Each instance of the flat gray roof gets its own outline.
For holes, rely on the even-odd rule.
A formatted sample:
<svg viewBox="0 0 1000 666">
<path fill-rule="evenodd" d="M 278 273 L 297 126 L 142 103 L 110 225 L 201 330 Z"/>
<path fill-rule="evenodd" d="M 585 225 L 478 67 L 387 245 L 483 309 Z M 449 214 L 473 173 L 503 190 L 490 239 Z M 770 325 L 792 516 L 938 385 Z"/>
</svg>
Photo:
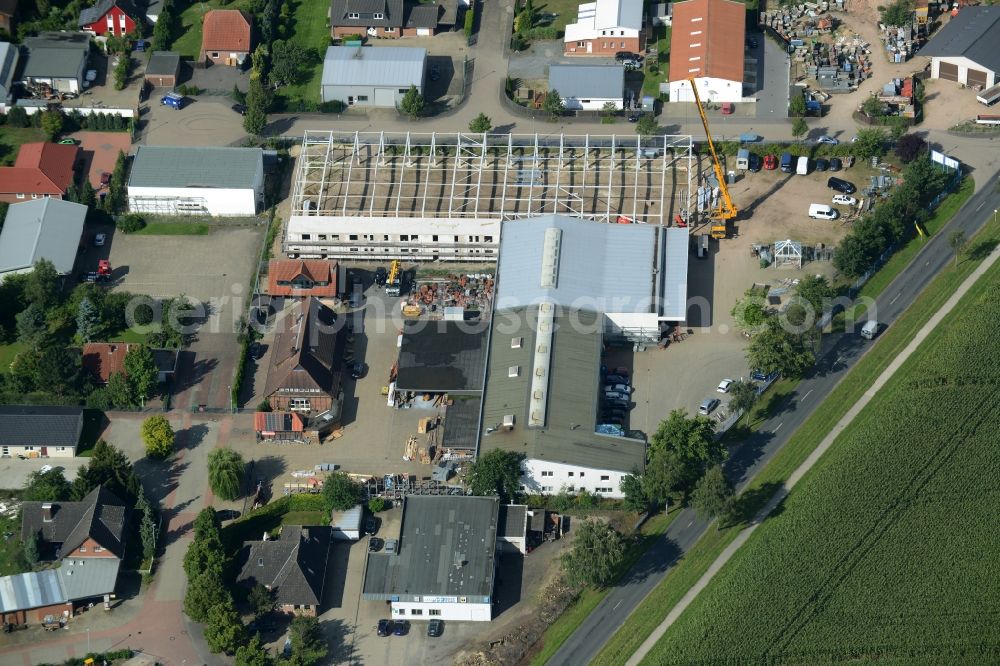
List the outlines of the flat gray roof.
<svg viewBox="0 0 1000 666">
<path fill-rule="evenodd" d="M 11 95 L 15 72 L 19 59 L 19 51 L 18 47 L 7 42 L 0 42 L 0 102 L 5 103 Z"/>
<path fill-rule="evenodd" d="M 932 57 L 964 57 L 994 72 L 1000 71 L 1000 49 L 997 45 L 997 40 L 1000 35 L 1000 6 L 975 6 L 962 8 L 938 33 L 933 36 L 917 55 Z"/>
<path fill-rule="evenodd" d="M 545 301 L 572 308 L 591 309 L 603 313 L 655 313 L 654 280 L 654 254 L 659 226 L 640 224 L 612 224 L 556 215 L 504 222 L 502 230 L 497 277 L 497 310 L 520 307 Z M 541 279 L 546 232 L 550 229 L 560 229 L 555 286 L 543 286 Z"/>
<path fill-rule="evenodd" d="M 464 396 L 460 395 L 455 398 L 452 405 L 446 407 L 442 440 L 442 446 L 446 448 L 469 451 L 476 451 L 478 439 L 478 423 L 482 402 L 482 393 L 478 392 L 475 396 Z"/>
<path fill-rule="evenodd" d="M 418 320 L 404 322 L 402 344 L 399 351 L 398 364 L 397 389 L 424 392 L 477 393 L 482 391 L 487 353 L 488 323 L 483 322 L 467 322 Z"/>
<path fill-rule="evenodd" d="M 453 597 L 455 603 L 462 596 L 470 603 L 490 603 L 493 592 L 499 507 L 499 499 L 494 497 L 450 496 L 410 496 L 404 499 L 402 522 L 396 554 L 369 553 L 363 589 L 363 598 L 370 600 L 416 601 L 415 597 Z"/>
<path fill-rule="evenodd" d="M 114 591 L 121 560 L 117 557 L 97 558 L 77 558 L 70 556 L 63 559 L 58 570 L 61 585 L 65 593 L 67 600 L 86 599 L 103 595 Z"/>
<path fill-rule="evenodd" d="M 620 65 L 595 65 L 573 64 L 560 65 L 554 64 L 549 67 L 549 90 L 556 90 L 562 98 L 591 99 L 621 99 L 624 94 L 624 68 Z"/>
<path fill-rule="evenodd" d="M 495 313 L 480 435 L 480 455 L 495 448 L 522 454 L 529 458 L 596 469 L 630 472 L 643 469 L 645 462 L 645 441 L 595 433 L 599 401 L 602 342 L 602 315 L 592 311 L 558 308 L 554 320 L 548 368 L 547 400 L 543 426 L 529 426 L 529 404 L 537 336 L 538 306 Z M 514 426 L 509 430 L 500 427 L 505 416 L 514 416 Z M 508 369 L 515 365 L 522 370 L 512 378 Z M 521 338 L 519 346 L 511 344 L 515 338 Z"/>
<path fill-rule="evenodd" d="M 180 57 L 178 53 L 167 51 L 154 51 L 150 58 L 145 71 L 145 76 L 156 75 L 162 75 L 164 76 L 171 75 L 177 76 L 180 66 Z"/>
<path fill-rule="evenodd" d="M 256 175 L 263 171 L 263 151 L 259 148 L 221 147 L 207 147 L 137 146 L 128 183 L 130 187 L 246 189 L 254 187 Z"/>
<path fill-rule="evenodd" d="M 0 236 L 0 273 L 30 269 L 39 259 L 49 259 L 60 274 L 68 274 L 72 271 L 83 230 L 87 209 L 84 205 L 49 197 L 10 205 Z"/>
<path fill-rule="evenodd" d="M 407 47 L 363 47 L 329 46 L 325 55 L 321 85 L 326 86 L 397 87 L 422 86 L 427 50 L 423 48 Z"/>
</svg>

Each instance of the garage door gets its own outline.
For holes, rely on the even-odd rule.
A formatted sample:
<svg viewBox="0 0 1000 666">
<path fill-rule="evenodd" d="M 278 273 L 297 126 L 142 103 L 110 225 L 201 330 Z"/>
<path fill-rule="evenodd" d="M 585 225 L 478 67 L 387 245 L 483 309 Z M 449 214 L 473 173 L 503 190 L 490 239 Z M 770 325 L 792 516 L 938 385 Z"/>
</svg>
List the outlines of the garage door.
<svg viewBox="0 0 1000 666">
<path fill-rule="evenodd" d="M 972 86 L 980 86 L 981 88 L 985 88 L 987 84 L 987 74 L 985 71 L 969 69 L 967 75 L 967 85 Z"/>
<path fill-rule="evenodd" d="M 941 62 L 939 66 L 939 78 L 941 79 L 958 82 L 958 69 L 957 65 L 945 62 Z"/>
<path fill-rule="evenodd" d="M 388 107 L 390 108 L 395 106 L 395 91 L 392 89 L 379 88 L 381 89 L 375 89 L 375 96 L 374 105 L 380 107 Z"/>
</svg>

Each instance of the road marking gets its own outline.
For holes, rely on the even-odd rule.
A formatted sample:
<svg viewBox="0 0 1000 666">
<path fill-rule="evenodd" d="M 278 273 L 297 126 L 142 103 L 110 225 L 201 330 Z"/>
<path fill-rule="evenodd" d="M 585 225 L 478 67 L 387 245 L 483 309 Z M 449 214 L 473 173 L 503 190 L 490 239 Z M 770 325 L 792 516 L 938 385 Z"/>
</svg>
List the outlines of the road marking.
<svg viewBox="0 0 1000 666">
<path fill-rule="evenodd" d="M 774 428 L 773 432 L 776 433 L 783 426 L 783 422 Z"/>
<path fill-rule="evenodd" d="M 687 527 L 690 527 L 694 522 L 693 518 L 688 524 Z"/>
<path fill-rule="evenodd" d="M 897 295 L 891 299 L 889 303 L 890 305 L 894 303 L 901 295 L 901 291 L 900 293 L 897 293 Z"/>
<path fill-rule="evenodd" d="M 839 354 L 833 363 L 833 366 L 834 368 L 841 363 L 841 360 L 842 358 Z"/>
<path fill-rule="evenodd" d="M 810 389 L 801 399 L 800 401 L 804 401 L 813 391 L 813 389 Z"/>
<path fill-rule="evenodd" d="M 619 600 L 619 602 L 614 606 L 612 610 L 615 611 L 621 605 L 622 601 L 623 600 Z"/>
<path fill-rule="evenodd" d="M 982 209 L 985 205 L 986 201 L 984 199 L 984 201 L 980 203 L 980 205 L 976 208 L 976 212 L 977 212 Z"/>
</svg>

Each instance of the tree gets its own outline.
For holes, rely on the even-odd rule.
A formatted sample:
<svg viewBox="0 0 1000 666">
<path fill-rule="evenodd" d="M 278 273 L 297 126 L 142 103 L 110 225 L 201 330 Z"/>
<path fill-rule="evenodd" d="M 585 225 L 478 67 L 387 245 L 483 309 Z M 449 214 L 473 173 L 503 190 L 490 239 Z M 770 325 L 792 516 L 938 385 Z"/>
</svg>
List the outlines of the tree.
<svg viewBox="0 0 1000 666">
<path fill-rule="evenodd" d="M 78 305 L 76 318 L 77 334 L 80 340 L 84 342 L 89 342 L 93 340 L 97 333 L 100 322 L 100 317 L 97 309 L 89 298 L 84 297 Z"/>
<path fill-rule="evenodd" d="M 748 292 L 744 298 L 737 301 L 731 312 L 735 322 L 741 330 L 752 333 L 760 329 L 766 322 L 769 316 L 766 309 L 766 302 L 763 297 L 755 293 Z"/>
<path fill-rule="evenodd" d="M 108 192 L 104 200 L 104 207 L 107 212 L 114 214 L 122 212 L 125 208 L 126 200 L 126 158 L 124 153 L 119 151 L 115 166 L 112 172 Z"/>
<path fill-rule="evenodd" d="M 701 465 L 694 461 L 684 459 L 680 454 L 675 451 L 662 450 L 654 452 L 651 456 L 642 479 L 644 493 L 650 502 L 658 503 L 663 501 L 668 507 L 671 502 L 678 503 L 690 492 L 701 473 Z"/>
<path fill-rule="evenodd" d="M 55 468 L 46 472 L 36 471 L 29 474 L 27 482 L 20 494 L 21 501 L 35 501 L 48 502 L 69 500 L 71 496 L 71 486 L 65 477 L 61 469 Z"/>
<path fill-rule="evenodd" d="M 271 50 L 272 54 L 270 74 L 270 80 L 277 86 L 295 84 L 300 77 L 303 66 L 309 64 L 309 55 L 304 48 L 294 41 L 275 40 L 272 44 Z"/>
<path fill-rule="evenodd" d="M 114 406 L 118 408 L 125 408 L 134 406 L 136 402 L 133 385 L 129 381 L 125 373 L 121 372 L 111 373 L 106 386 L 109 399 Z"/>
<path fill-rule="evenodd" d="M 47 259 L 39 259 L 34 265 L 32 272 L 28 274 L 24 287 L 24 295 L 28 302 L 37 305 L 44 310 L 59 302 L 61 294 L 61 278 L 52 262 Z"/>
<path fill-rule="evenodd" d="M 59 135 L 63 128 L 63 116 L 61 112 L 57 110 L 50 110 L 41 113 L 41 127 L 49 142 L 54 141 Z"/>
<path fill-rule="evenodd" d="M 43 309 L 39 306 L 32 303 L 15 316 L 17 336 L 18 341 L 33 349 L 40 347 L 42 342 L 47 334 L 48 330 Z"/>
<path fill-rule="evenodd" d="M 644 113 L 636 124 L 636 133 L 641 136 L 650 136 L 659 132 L 659 126 L 652 113 Z"/>
<path fill-rule="evenodd" d="M 824 276 L 810 274 L 801 279 L 799 283 L 796 287 L 796 294 L 798 298 L 808 303 L 812 309 L 815 316 L 819 318 L 825 310 L 826 305 L 829 300 L 835 297 L 836 292 Z"/>
<path fill-rule="evenodd" d="M 910 22 L 913 10 L 912 0 L 895 0 L 890 5 L 878 8 L 880 13 L 880 22 L 891 27 L 905 26 Z"/>
<path fill-rule="evenodd" d="M 10 365 L 10 371 L 6 378 L 7 387 L 17 393 L 27 393 L 35 390 L 37 383 L 37 368 L 39 355 L 36 350 L 28 349 L 18 353 Z"/>
<path fill-rule="evenodd" d="M 273 611 L 275 604 L 274 598 L 270 590 L 262 584 L 258 583 L 250 591 L 248 595 L 247 602 L 255 618 L 260 618 Z"/>
<path fill-rule="evenodd" d="M 414 119 L 422 115 L 424 108 L 425 101 L 414 85 L 411 85 L 400 102 L 400 110 L 410 118 Z"/>
<path fill-rule="evenodd" d="M 788 111 L 790 116 L 795 117 L 801 117 L 806 115 L 807 111 L 806 101 L 804 95 L 798 94 L 792 94 L 789 103 Z"/>
<path fill-rule="evenodd" d="M 195 535 L 185 553 L 183 566 L 190 586 L 192 581 L 202 574 L 209 574 L 220 582 L 226 565 L 226 558 L 221 539 L 221 534 L 215 512 L 213 508 L 208 507 L 199 512 L 194 524 Z"/>
<path fill-rule="evenodd" d="M 140 345 L 130 349 L 124 359 L 124 367 L 128 380 L 133 387 L 134 395 L 143 401 L 151 396 L 158 382 L 159 372 L 151 349 L 145 345 Z"/>
<path fill-rule="evenodd" d="M 139 532 L 143 550 L 143 556 L 144 560 L 149 560 L 154 556 L 156 543 L 157 533 L 156 524 L 152 507 L 146 497 L 144 492 L 140 492 L 135 507 L 135 511 L 141 516 Z"/>
<path fill-rule="evenodd" d="M 874 128 L 858 130 L 857 139 L 854 143 L 854 150 L 860 159 L 867 160 L 874 156 L 880 156 L 884 154 L 887 135 L 883 130 Z"/>
<path fill-rule="evenodd" d="M 623 505 L 629 510 L 638 512 L 645 511 L 649 505 L 649 501 L 643 483 L 643 477 L 637 473 L 633 473 L 622 478 L 620 482 L 620 489 L 624 496 Z"/>
<path fill-rule="evenodd" d="M 656 432 L 651 436 L 650 447 L 654 453 L 671 451 L 679 454 L 682 459 L 707 464 L 716 464 L 727 458 L 727 449 L 714 437 L 715 425 L 710 418 L 703 416 L 689 417 L 684 410 L 673 410 L 666 420 L 661 421 Z"/>
<path fill-rule="evenodd" d="M 799 377 L 812 366 L 815 360 L 813 352 L 805 344 L 806 338 L 783 329 L 778 318 L 772 318 L 761 332 L 753 337 L 746 351 L 746 357 L 750 366 L 766 374 L 778 372 L 788 377 Z"/>
<path fill-rule="evenodd" d="M 133 213 L 122 215 L 116 220 L 116 228 L 126 234 L 133 233 L 140 230 L 145 227 L 145 220 L 141 215 Z"/>
<path fill-rule="evenodd" d="M 956 230 L 951 233 L 948 238 L 949 245 L 954 254 L 955 266 L 957 266 L 968 245 L 968 242 L 964 232 L 960 230 Z"/>
<path fill-rule="evenodd" d="M 7 111 L 7 124 L 16 128 L 25 128 L 30 125 L 31 121 L 24 107 L 14 106 Z"/>
<path fill-rule="evenodd" d="M 867 97 L 861 105 L 861 109 L 864 114 L 870 118 L 876 119 L 885 116 L 885 106 L 874 95 Z"/>
<path fill-rule="evenodd" d="M 252 638 L 246 643 L 238 647 L 235 653 L 234 666 L 274 666 L 274 661 L 267 651 L 262 642 L 259 634 L 254 634 Z"/>
<path fill-rule="evenodd" d="M 261 136 L 267 124 L 267 111 L 271 103 L 271 96 L 270 91 L 266 86 L 266 77 L 260 76 L 251 79 L 246 96 L 246 111 L 243 121 L 244 128 L 250 135 Z"/>
<path fill-rule="evenodd" d="M 484 113 L 479 113 L 469 124 L 469 128 L 470 132 L 479 133 L 487 133 L 491 131 L 492 127 L 492 123 L 491 118 Z"/>
<path fill-rule="evenodd" d="M 691 504 L 700 517 L 709 519 L 718 518 L 717 529 L 721 529 L 725 521 L 731 516 L 733 508 L 734 491 L 732 486 L 726 477 L 720 465 L 716 465 L 709 468 L 699 481 L 691 495 Z"/>
<path fill-rule="evenodd" d="M 172 28 L 173 18 L 172 7 L 165 3 L 160 12 L 156 22 L 153 27 L 153 41 L 156 50 L 167 50 L 172 42 Z"/>
<path fill-rule="evenodd" d="M 175 434 L 168 420 L 163 415 L 156 415 L 146 419 L 141 426 L 141 434 L 145 447 L 146 455 L 151 458 L 164 459 L 173 453 Z"/>
<path fill-rule="evenodd" d="M 368 504 L 369 511 L 373 513 L 379 513 L 385 509 L 385 499 L 376 496 L 369 499 Z"/>
<path fill-rule="evenodd" d="M 524 457 L 520 454 L 500 449 L 492 449 L 479 457 L 472 466 L 468 476 L 471 494 L 481 496 L 498 495 L 503 502 L 514 498 L 520 490 L 521 462 Z"/>
<path fill-rule="evenodd" d="M 327 505 L 331 510 L 338 511 L 348 510 L 361 502 L 363 495 L 363 488 L 346 474 L 341 471 L 328 476 L 323 485 L 322 492 Z"/>
<path fill-rule="evenodd" d="M 228 591 L 224 587 L 219 576 L 214 573 L 204 572 L 188 578 L 188 582 L 183 603 L 184 612 L 188 617 L 197 622 L 202 622 L 206 621 L 212 608 L 228 595 Z"/>
<path fill-rule="evenodd" d="M 235 500 L 240 496 L 242 483 L 245 473 L 245 465 L 242 455 L 230 448 L 218 448 L 209 453 L 208 460 L 209 481 L 211 489 L 216 495 L 225 500 Z"/>
<path fill-rule="evenodd" d="M 618 105 L 613 101 L 608 101 L 603 105 L 601 114 L 604 118 L 609 120 L 614 118 L 618 111 Z"/>
<path fill-rule="evenodd" d="M 115 90 L 123 90 L 127 83 L 128 76 L 131 59 L 128 54 L 117 55 L 113 71 L 113 86 Z"/>
<path fill-rule="evenodd" d="M 232 655 L 236 650 L 246 639 L 246 630 L 235 608 L 230 595 L 226 592 L 214 606 L 209 609 L 205 621 L 204 636 L 209 649 L 214 653 L 221 652 Z"/>
<path fill-rule="evenodd" d="M 78 350 L 73 350 L 56 344 L 43 347 L 37 359 L 35 382 L 36 386 L 52 394 L 78 396 L 81 366 L 81 355 Z"/>
<path fill-rule="evenodd" d="M 809 130 L 807 122 L 801 117 L 797 117 L 793 120 L 792 129 L 793 138 L 799 139 L 805 135 Z"/>
<path fill-rule="evenodd" d="M 585 519 L 579 526 L 571 550 L 562 556 L 562 564 L 571 585 L 581 586 L 604 587 L 615 577 L 624 558 L 626 546 L 623 536 L 607 524 Z"/>
<path fill-rule="evenodd" d="M 95 445 L 88 463 L 78 469 L 77 475 L 72 484 L 72 492 L 74 500 L 81 500 L 96 487 L 102 486 L 125 502 L 127 506 L 133 506 L 141 489 L 141 484 L 127 456 L 120 450 L 100 439 Z"/>
<path fill-rule="evenodd" d="M 41 537 L 40 530 L 30 533 L 23 544 L 23 555 L 28 564 L 33 567 L 40 561 L 40 541 Z"/>
<path fill-rule="evenodd" d="M 912 162 L 927 151 L 927 143 L 921 136 L 914 134 L 905 134 L 896 141 L 895 153 L 904 164 Z"/>
<path fill-rule="evenodd" d="M 545 94 L 542 105 L 543 110 L 550 114 L 551 118 L 554 119 L 562 115 L 565 111 L 564 103 L 557 90 L 550 90 Z"/>
<path fill-rule="evenodd" d="M 317 617 L 299 615 L 293 619 L 289 628 L 292 650 L 291 656 L 288 662 L 291 666 L 312 666 L 320 663 L 328 655 L 328 646 L 320 628 Z"/>
<path fill-rule="evenodd" d="M 748 425 L 752 410 L 757 400 L 758 396 L 757 390 L 753 384 L 741 380 L 733 383 L 730 387 L 729 392 L 732 397 L 729 403 L 729 410 L 733 412 L 739 411 L 743 411 L 746 417 L 745 421 Z"/>
</svg>

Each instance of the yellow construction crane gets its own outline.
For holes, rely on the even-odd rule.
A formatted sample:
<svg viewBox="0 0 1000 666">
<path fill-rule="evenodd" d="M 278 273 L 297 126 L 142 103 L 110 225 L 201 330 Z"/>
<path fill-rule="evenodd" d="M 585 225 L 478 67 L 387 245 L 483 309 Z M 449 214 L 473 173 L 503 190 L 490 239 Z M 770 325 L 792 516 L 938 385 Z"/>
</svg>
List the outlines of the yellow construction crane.
<svg viewBox="0 0 1000 666">
<path fill-rule="evenodd" d="M 718 205 L 712 208 L 709 217 L 713 222 L 711 229 L 711 237 L 718 239 L 727 238 L 729 231 L 728 221 L 733 219 L 737 216 L 738 212 L 730 196 L 722 167 L 717 155 L 711 135 L 707 118 L 698 93 L 695 79 L 689 77 L 688 81 L 691 85 L 695 100 L 705 132 L 708 146 L 710 151 L 714 172 L 720 188 L 720 197 Z"/>
<path fill-rule="evenodd" d="M 400 260 L 393 260 L 391 263 L 386 284 L 386 294 L 390 296 L 399 296 L 401 293 L 401 279 Z"/>
</svg>

